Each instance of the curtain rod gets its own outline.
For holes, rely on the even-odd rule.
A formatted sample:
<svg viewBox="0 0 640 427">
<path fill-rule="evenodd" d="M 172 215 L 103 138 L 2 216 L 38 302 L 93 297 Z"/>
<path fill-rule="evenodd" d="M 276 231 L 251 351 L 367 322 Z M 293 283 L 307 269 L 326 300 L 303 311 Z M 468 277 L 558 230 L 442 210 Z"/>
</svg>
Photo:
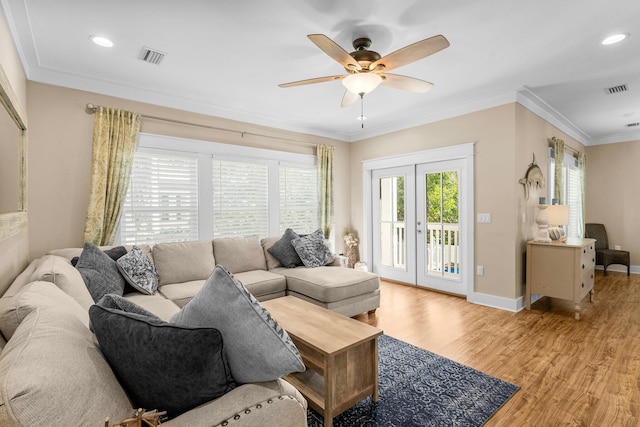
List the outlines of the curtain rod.
<svg viewBox="0 0 640 427">
<path fill-rule="evenodd" d="M 304 142 L 294 139 L 282 137 L 266 135 L 264 134 L 249 132 L 226 128 L 219 127 L 203 124 L 184 121 L 155 116 L 143 115 L 139 115 L 145 119 L 161 121 L 190 126 L 198 127 L 220 131 L 222 131 L 240 134 L 243 139 L 245 135 L 252 136 L 275 139 L 285 141 L 294 142 L 311 147 L 316 147 L 320 144 L 315 144 Z M 86 103 L 86 109 L 92 113 L 94 113 L 100 106 L 90 103 Z M 336 148 L 332 146 L 332 148 Z"/>
</svg>

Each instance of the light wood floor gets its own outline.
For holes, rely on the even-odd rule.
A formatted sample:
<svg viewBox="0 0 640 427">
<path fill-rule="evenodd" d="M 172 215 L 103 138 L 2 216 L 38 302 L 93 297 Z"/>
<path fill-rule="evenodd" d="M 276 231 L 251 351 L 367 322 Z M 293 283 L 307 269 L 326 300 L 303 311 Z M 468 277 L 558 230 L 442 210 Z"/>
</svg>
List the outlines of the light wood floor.
<svg viewBox="0 0 640 427">
<path fill-rule="evenodd" d="M 384 333 L 517 385 L 521 388 L 488 422 L 486 426 L 640 426 L 640 274 L 627 277 L 625 273 L 609 272 L 607 277 L 597 270 L 595 285 L 595 301 L 591 304 L 588 297 L 582 301 L 584 312 L 580 321 L 574 321 L 572 304 L 544 297 L 534 304 L 531 310 L 514 313 L 467 303 L 464 299 L 409 286 L 383 281 L 381 285 L 381 307 L 372 315 L 358 315 L 357 319 L 383 329 Z"/>
</svg>

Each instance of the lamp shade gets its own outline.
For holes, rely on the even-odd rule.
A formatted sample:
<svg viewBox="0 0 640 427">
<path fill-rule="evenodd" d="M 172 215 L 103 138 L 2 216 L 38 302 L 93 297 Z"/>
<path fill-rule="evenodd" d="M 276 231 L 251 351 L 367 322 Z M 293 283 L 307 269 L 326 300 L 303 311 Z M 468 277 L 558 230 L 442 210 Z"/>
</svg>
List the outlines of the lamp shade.
<svg viewBox="0 0 640 427">
<path fill-rule="evenodd" d="M 375 73 L 354 73 L 356 74 L 351 74 L 342 80 L 343 86 L 349 91 L 356 94 L 367 94 L 373 91 L 382 81 L 381 76 Z"/>
<path fill-rule="evenodd" d="M 550 225 L 568 225 L 569 221 L 569 205 L 550 205 L 547 210 L 549 222 Z"/>
</svg>

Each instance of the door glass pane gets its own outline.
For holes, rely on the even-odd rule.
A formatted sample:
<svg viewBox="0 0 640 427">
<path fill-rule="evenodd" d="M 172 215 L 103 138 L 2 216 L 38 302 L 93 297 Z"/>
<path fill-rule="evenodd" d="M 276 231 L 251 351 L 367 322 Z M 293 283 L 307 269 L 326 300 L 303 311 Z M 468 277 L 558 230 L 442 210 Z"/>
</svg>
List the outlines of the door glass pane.
<svg viewBox="0 0 640 427">
<path fill-rule="evenodd" d="M 406 243 L 404 215 L 405 208 L 404 195 L 405 188 L 403 176 L 396 176 L 392 177 L 385 177 L 380 179 L 380 247 L 380 264 L 388 267 L 405 268 Z"/>
<path fill-rule="evenodd" d="M 427 258 L 426 262 L 427 274 L 440 276 L 459 277 L 460 271 L 459 245 L 460 241 L 458 208 L 459 203 L 458 171 L 449 171 L 425 175 L 426 184 L 427 222 L 426 254 Z"/>
</svg>

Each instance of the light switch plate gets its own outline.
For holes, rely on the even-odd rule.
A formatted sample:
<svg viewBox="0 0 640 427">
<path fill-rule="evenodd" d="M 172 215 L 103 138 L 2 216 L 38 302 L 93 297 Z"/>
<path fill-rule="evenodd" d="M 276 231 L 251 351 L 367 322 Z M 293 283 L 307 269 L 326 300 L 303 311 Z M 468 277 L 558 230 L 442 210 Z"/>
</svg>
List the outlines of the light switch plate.
<svg viewBox="0 0 640 427">
<path fill-rule="evenodd" d="M 491 214 L 489 213 L 478 213 L 477 216 L 477 222 L 480 223 L 491 223 L 492 221 Z"/>
</svg>

